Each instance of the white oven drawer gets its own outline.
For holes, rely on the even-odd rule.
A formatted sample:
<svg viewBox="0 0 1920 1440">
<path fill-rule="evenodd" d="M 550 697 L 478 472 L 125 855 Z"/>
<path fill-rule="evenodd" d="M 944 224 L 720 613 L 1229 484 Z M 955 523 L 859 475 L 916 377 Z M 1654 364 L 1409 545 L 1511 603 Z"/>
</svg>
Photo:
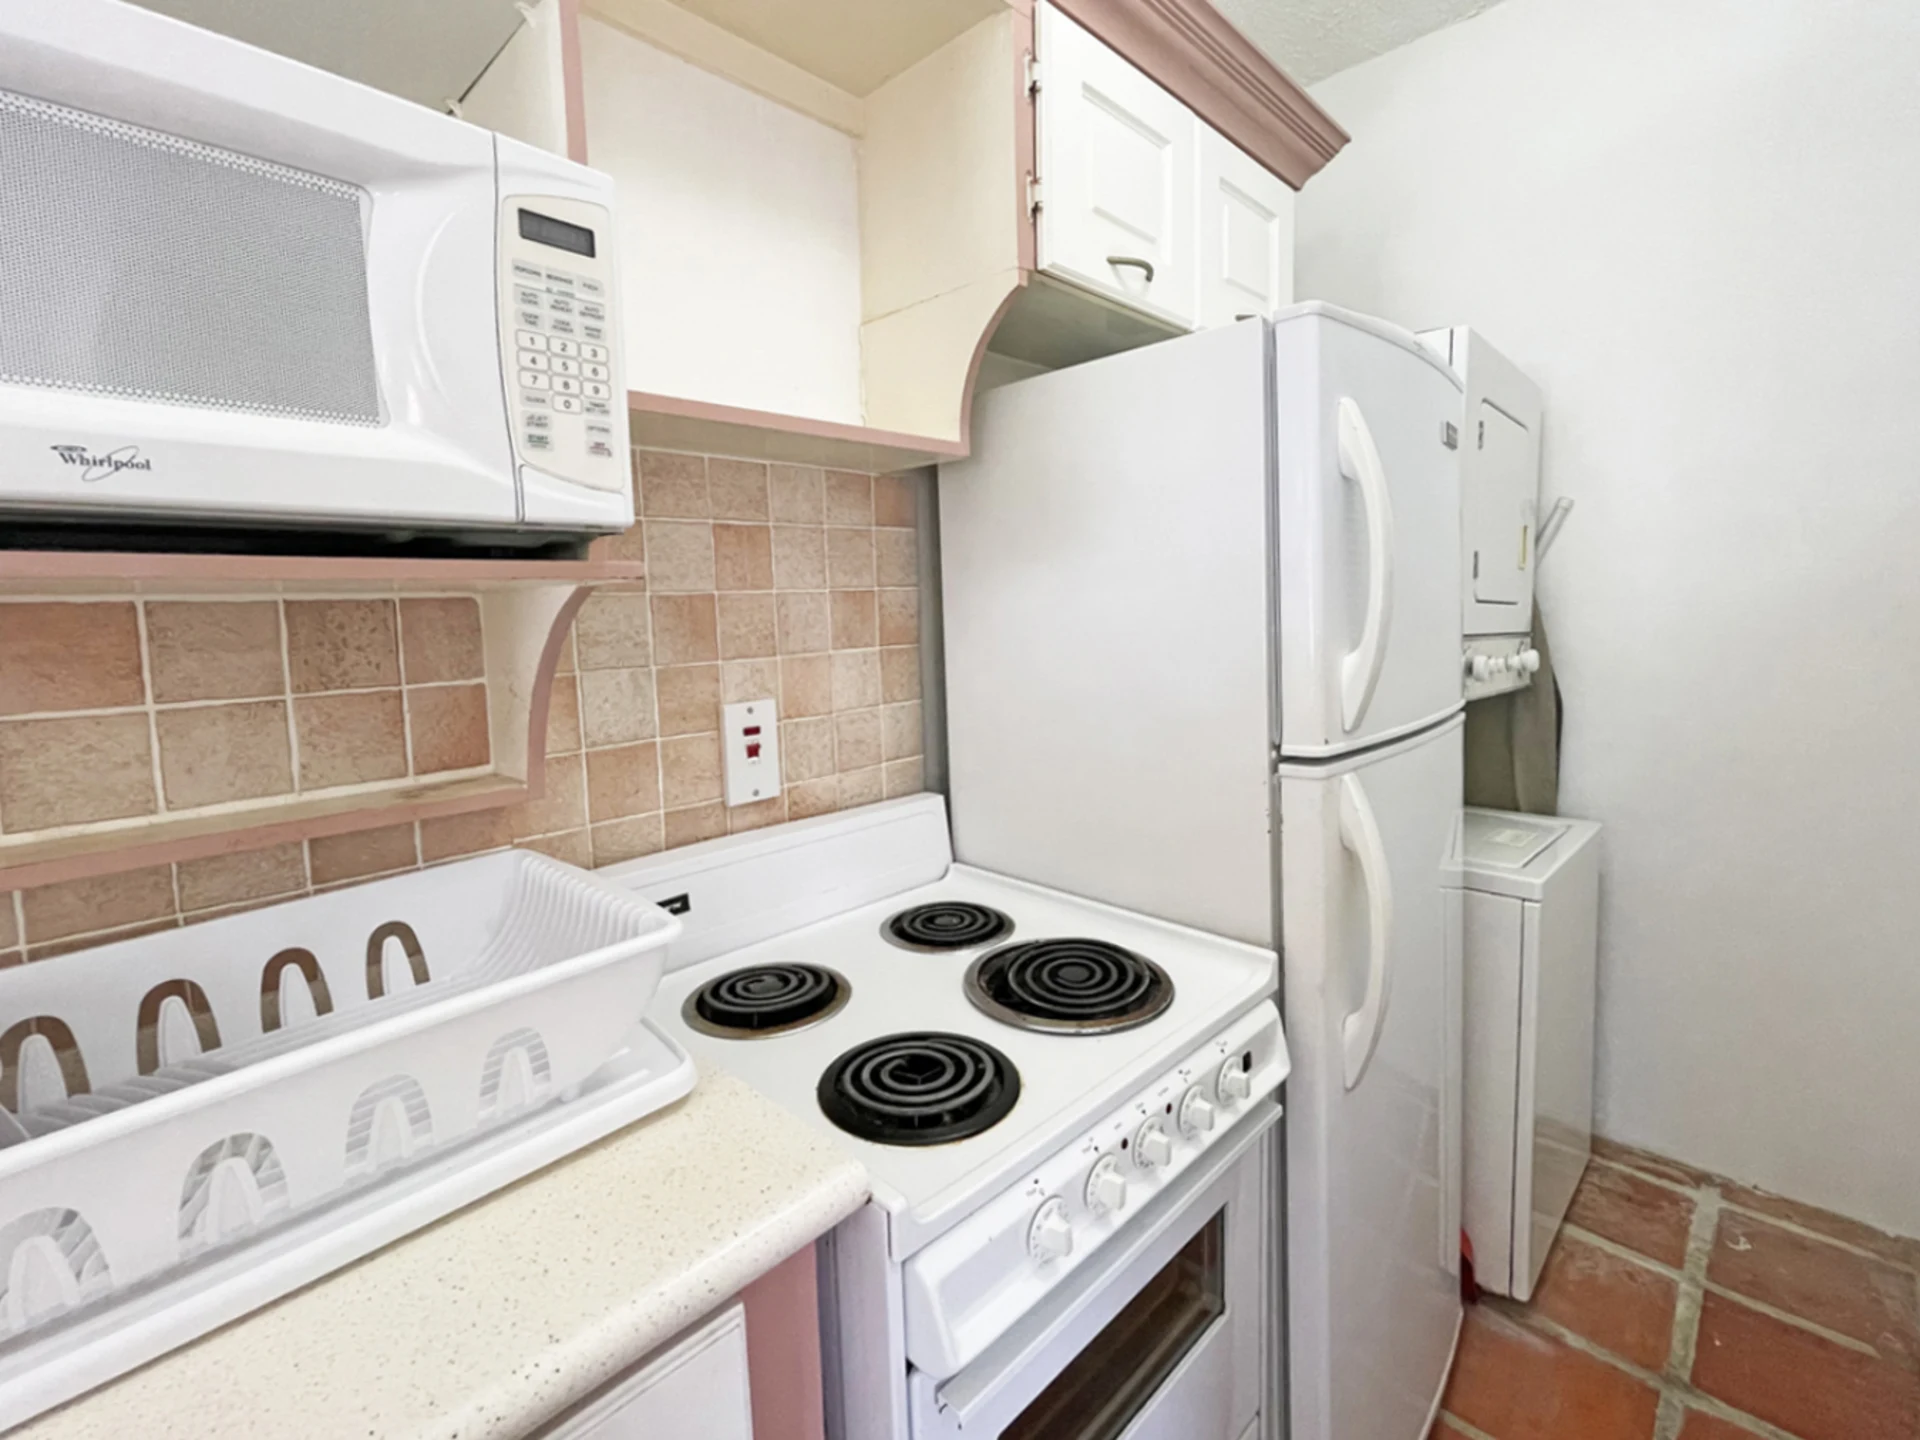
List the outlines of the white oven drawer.
<svg viewBox="0 0 1920 1440">
<path fill-rule="evenodd" d="M 1270 1103 L 1243 1119 L 1239 1132 L 1143 1209 L 1129 1234 L 1029 1312 L 971 1364 L 944 1381 L 910 1368 L 908 1390 L 913 1440 L 990 1440 L 1003 1434 L 1071 1437 L 1043 1419 L 1053 1409 L 1091 1427 L 1086 1434 L 1125 1436 L 1127 1440 L 1235 1440 L 1256 1417 L 1261 1403 L 1265 1258 L 1270 1219 L 1267 1138 L 1281 1111 Z M 1224 1305 L 1178 1352 L 1156 1357 L 1168 1369 L 1149 1394 L 1116 1401 L 1109 1386 L 1087 1384 L 1083 1401 L 1072 1391 L 1092 1375 L 1103 1350 L 1126 1344 L 1131 1305 L 1196 1247 L 1213 1247 Z M 1140 1369 L 1115 1350 L 1107 1374 Z M 1097 1413 L 1105 1401 L 1115 1412 L 1102 1420 Z M 1218 1219 L 1217 1242 L 1204 1234 Z"/>
</svg>

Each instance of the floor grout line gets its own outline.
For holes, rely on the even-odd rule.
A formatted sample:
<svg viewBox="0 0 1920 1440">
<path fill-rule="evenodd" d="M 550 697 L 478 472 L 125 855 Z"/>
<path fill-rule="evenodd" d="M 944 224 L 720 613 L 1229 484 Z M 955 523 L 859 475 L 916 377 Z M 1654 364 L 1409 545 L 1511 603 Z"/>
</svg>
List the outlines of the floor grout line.
<svg viewBox="0 0 1920 1440">
<path fill-rule="evenodd" d="M 1449 1426 L 1470 1440 L 1497 1440 L 1497 1438 L 1463 1420 L 1449 1411 L 1441 1410 L 1440 1416 Z"/>
<path fill-rule="evenodd" d="M 1667 1360 L 1659 1384 L 1660 1399 L 1653 1440 L 1676 1440 L 1687 1415 L 1679 1387 L 1691 1388 L 1691 1375 L 1696 1354 L 1706 1283 L 1706 1274 L 1718 1228 L 1720 1212 L 1720 1192 L 1715 1186 L 1697 1188 L 1675 1306 Z"/>
</svg>

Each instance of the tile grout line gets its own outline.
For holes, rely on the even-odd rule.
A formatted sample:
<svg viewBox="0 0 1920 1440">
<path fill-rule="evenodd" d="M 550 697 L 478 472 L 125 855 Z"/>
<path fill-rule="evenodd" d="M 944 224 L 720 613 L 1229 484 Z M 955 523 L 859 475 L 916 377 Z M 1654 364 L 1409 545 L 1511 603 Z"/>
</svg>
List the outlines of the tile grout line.
<svg viewBox="0 0 1920 1440">
<path fill-rule="evenodd" d="M 1437 1419 L 1444 1422 L 1469 1440 L 1497 1440 L 1494 1436 L 1463 1420 L 1449 1411 L 1442 1409 Z"/>
<path fill-rule="evenodd" d="M 1668 1357 L 1658 1386 L 1659 1400 L 1653 1440 L 1676 1440 L 1687 1416 L 1680 1387 L 1690 1387 L 1704 1299 L 1707 1270 L 1719 1225 L 1720 1191 L 1710 1184 L 1696 1189 L 1686 1249 L 1676 1297 Z"/>
</svg>

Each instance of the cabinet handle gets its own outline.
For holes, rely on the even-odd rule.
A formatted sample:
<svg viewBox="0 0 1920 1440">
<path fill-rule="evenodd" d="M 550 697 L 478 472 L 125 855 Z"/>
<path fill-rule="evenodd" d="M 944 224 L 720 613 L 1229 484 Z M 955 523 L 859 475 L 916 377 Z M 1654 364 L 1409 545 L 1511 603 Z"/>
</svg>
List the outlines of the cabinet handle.
<svg viewBox="0 0 1920 1440">
<path fill-rule="evenodd" d="M 1106 262 L 1112 267 L 1135 267 L 1144 272 L 1145 279 L 1150 285 L 1155 277 L 1155 268 L 1151 262 L 1143 258 L 1123 255 L 1109 255 Z"/>
</svg>

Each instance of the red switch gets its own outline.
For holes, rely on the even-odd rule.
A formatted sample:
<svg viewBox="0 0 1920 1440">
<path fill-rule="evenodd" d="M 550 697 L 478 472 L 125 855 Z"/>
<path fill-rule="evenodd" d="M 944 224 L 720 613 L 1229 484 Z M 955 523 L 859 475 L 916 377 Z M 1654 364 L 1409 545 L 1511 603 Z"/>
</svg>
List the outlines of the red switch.
<svg viewBox="0 0 1920 1440">
<path fill-rule="evenodd" d="M 749 742 L 746 747 L 747 758 L 751 760 L 760 758 L 761 752 L 761 744 L 758 742 Z M 748 734 L 755 733 L 755 732 L 749 730 Z"/>
</svg>

